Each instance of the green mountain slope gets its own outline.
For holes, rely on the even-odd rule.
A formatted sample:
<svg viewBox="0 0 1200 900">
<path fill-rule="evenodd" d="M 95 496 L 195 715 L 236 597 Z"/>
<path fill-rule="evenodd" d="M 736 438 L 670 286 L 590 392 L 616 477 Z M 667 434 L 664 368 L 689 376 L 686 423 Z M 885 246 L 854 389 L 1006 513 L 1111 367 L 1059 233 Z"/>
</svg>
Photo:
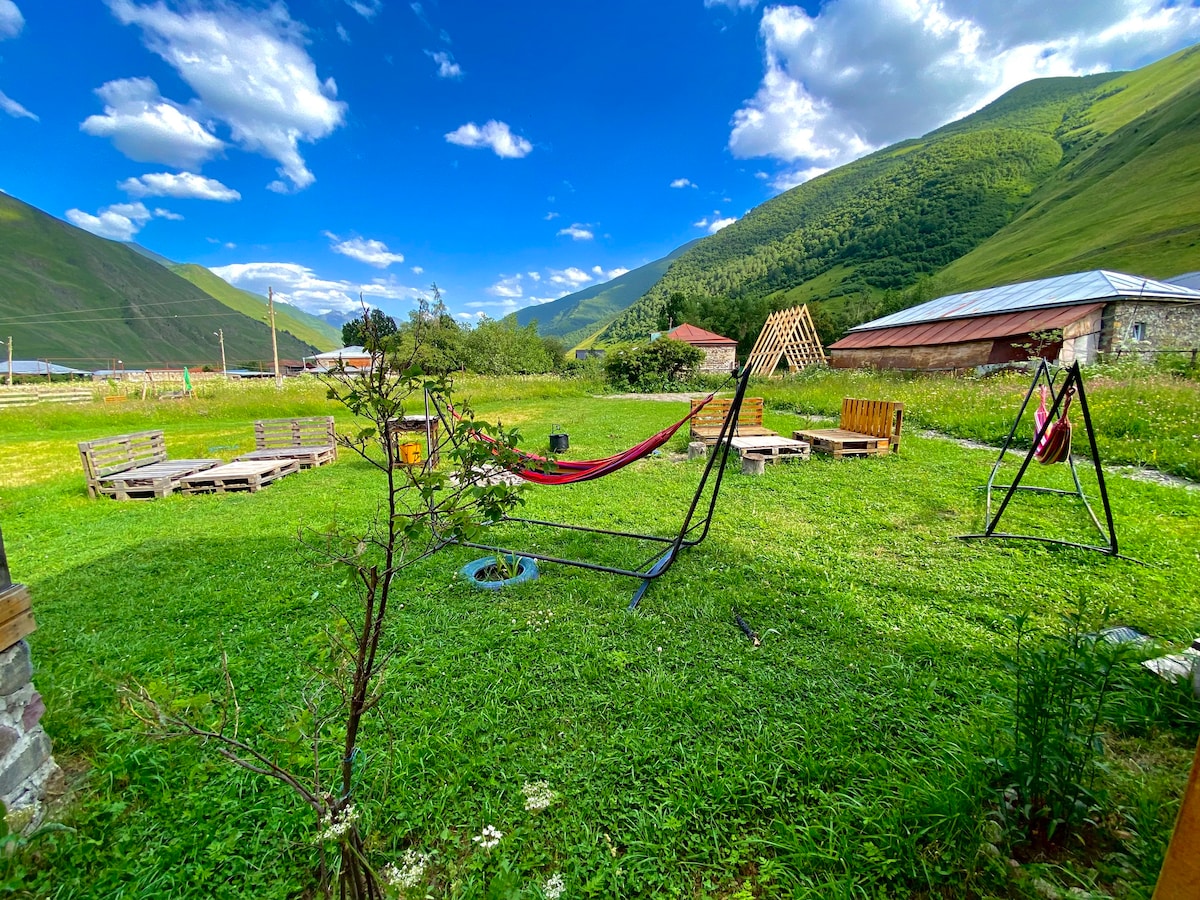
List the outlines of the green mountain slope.
<svg viewBox="0 0 1200 900">
<path fill-rule="evenodd" d="M 268 314 L 268 301 L 265 297 L 234 287 L 206 268 L 196 264 L 170 265 L 171 271 L 195 285 L 225 305 L 257 321 L 264 321 Z M 277 332 L 290 334 L 300 341 L 314 347 L 323 352 L 342 346 L 340 329 L 318 317 L 304 312 L 286 303 L 277 302 L 275 306 Z"/>
<path fill-rule="evenodd" d="M 0 332 L 13 337 L 15 358 L 47 358 L 84 368 L 105 368 L 119 358 L 127 368 L 172 365 L 220 365 L 220 350 L 213 332 L 222 327 L 230 367 L 271 360 L 270 328 L 225 306 L 195 286 L 123 244 L 96 237 L 9 196 L 0 193 Z M 288 334 L 279 335 L 279 356 L 290 359 L 312 354 L 313 348 Z"/>
<path fill-rule="evenodd" d="M 519 310 L 514 314 L 516 324 L 522 328 L 534 322 L 540 335 L 559 337 L 574 344 L 572 339 L 587 336 L 634 303 L 659 281 L 672 262 L 692 247 L 698 241 L 692 241 L 678 248 L 665 257 L 630 271 L 605 283 L 586 288 L 548 303 Z"/>
<path fill-rule="evenodd" d="M 903 293 L 924 277 L 935 276 L 923 290 L 938 293 L 1104 266 L 1163 278 L 1194 268 L 1200 216 L 1200 156 L 1193 149 L 1200 134 L 1200 55 L 1194 47 L 1136 72 L 1040 80 L 1021 85 L 978 112 L 918 139 L 902 142 L 828 173 L 776 197 L 681 256 L 658 283 L 598 335 L 601 343 L 641 339 L 654 328 L 666 298 L 677 291 L 692 301 L 697 324 L 750 343 L 770 310 L 809 301 L 826 339 L 875 314 L 928 297 Z"/>
</svg>

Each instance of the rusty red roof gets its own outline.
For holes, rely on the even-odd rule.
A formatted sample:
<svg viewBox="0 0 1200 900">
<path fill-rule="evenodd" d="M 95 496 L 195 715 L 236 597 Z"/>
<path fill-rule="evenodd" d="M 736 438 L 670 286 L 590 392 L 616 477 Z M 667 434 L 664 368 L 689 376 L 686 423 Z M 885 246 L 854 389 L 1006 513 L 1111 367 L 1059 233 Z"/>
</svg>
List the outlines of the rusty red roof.
<svg viewBox="0 0 1200 900">
<path fill-rule="evenodd" d="M 1033 309 L 987 316 L 929 322 L 863 331 L 851 332 L 827 349 L 835 350 L 951 344 L 1021 335 L 1063 327 L 1080 320 L 1103 307 L 1103 302 L 1046 309 Z"/>
<path fill-rule="evenodd" d="M 667 338 L 683 341 L 690 344 L 710 345 L 721 344 L 736 345 L 737 341 L 705 330 L 689 324 L 685 323 L 678 326 L 666 334 Z"/>
</svg>

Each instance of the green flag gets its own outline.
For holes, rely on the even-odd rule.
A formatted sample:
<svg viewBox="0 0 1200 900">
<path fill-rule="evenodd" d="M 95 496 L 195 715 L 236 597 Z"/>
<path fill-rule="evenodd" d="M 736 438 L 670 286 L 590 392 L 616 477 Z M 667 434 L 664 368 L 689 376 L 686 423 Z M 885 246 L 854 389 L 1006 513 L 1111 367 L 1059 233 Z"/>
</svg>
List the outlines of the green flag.
<svg viewBox="0 0 1200 900">
<path fill-rule="evenodd" d="M 183 377 L 184 387 L 186 392 L 191 392 L 193 388 L 188 368 L 185 366 L 183 369 Z"/>
</svg>

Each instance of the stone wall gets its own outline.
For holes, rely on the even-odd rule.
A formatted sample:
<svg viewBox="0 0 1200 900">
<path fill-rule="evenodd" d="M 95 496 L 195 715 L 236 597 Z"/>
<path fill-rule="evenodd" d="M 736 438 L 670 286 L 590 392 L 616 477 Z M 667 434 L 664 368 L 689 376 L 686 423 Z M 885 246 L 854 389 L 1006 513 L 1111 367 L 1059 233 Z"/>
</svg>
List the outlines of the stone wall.
<svg viewBox="0 0 1200 900">
<path fill-rule="evenodd" d="M 61 795 L 64 785 L 63 774 L 51 755 L 51 741 L 39 722 L 46 708 L 32 681 L 33 669 L 29 646 L 24 639 L 0 651 L 0 797 L 12 827 L 18 830 L 36 827 L 43 817 L 43 802 Z M 0 533 L 0 593 L 24 591 L 24 585 L 13 585 L 3 549 L 3 537 Z"/>
<path fill-rule="evenodd" d="M 1175 350 L 1190 351 L 1200 347 L 1200 306 L 1186 303 L 1153 302 L 1145 300 L 1123 300 L 1108 304 L 1104 311 L 1100 343 L 1101 350 L 1109 352 L 1124 352 Z M 1133 338 L 1133 326 L 1138 323 L 1143 326 L 1144 338 L 1136 342 Z"/>
<path fill-rule="evenodd" d="M 700 346 L 705 356 L 699 367 L 701 372 L 730 373 L 734 368 L 736 359 L 736 344 L 719 346 Z"/>
</svg>

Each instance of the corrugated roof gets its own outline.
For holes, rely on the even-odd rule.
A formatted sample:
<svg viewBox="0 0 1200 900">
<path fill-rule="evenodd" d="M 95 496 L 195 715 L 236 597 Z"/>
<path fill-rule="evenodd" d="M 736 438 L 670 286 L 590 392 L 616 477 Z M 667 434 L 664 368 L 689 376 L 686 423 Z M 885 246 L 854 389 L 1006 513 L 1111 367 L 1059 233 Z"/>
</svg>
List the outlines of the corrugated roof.
<svg viewBox="0 0 1200 900">
<path fill-rule="evenodd" d="M 50 375 L 90 375 L 91 372 L 59 365 L 40 360 L 12 360 L 12 374 L 25 376 L 38 375 L 46 376 L 48 367 Z M 8 375 L 8 364 L 6 360 L 0 360 L 0 377 Z"/>
<path fill-rule="evenodd" d="M 1152 299 L 1162 301 L 1200 302 L 1200 292 L 1173 284 L 1105 270 L 1090 271 L 945 296 L 857 326 L 850 333 L 870 330 L 1020 311 L 1112 300 L 1120 297 Z"/>
<path fill-rule="evenodd" d="M 683 323 L 664 335 L 668 338 L 682 341 L 692 344 L 736 344 L 737 341 L 705 330 L 689 324 Z"/>
<path fill-rule="evenodd" d="M 929 322 L 891 328 L 852 332 L 830 346 L 829 350 L 843 350 L 888 347 L 900 347 L 948 344 L 1015 336 L 1064 327 L 1085 317 L 1102 308 L 1103 302 L 1038 310 L 1027 310 L 951 321 Z"/>
</svg>

